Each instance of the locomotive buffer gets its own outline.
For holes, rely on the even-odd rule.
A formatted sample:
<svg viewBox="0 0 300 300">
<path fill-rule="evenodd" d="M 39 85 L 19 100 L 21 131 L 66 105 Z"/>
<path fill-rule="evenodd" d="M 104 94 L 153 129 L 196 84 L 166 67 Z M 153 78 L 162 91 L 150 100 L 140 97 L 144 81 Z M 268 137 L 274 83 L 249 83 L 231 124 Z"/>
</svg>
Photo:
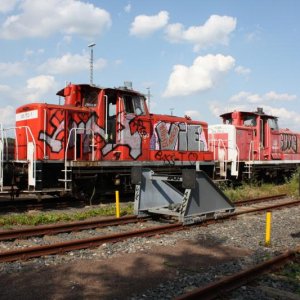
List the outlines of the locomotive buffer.
<svg viewBox="0 0 300 300">
<path fill-rule="evenodd" d="M 185 225 L 200 222 L 209 218 L 216 218 L 221 215 L 232 213 L 235 209 L 233 204 L 226 196 L 203 171 L 197 171 L 194 169 L 182 169 L 182 175 L 167 175 L 155 174 L 151 169 L 143 169 L 135 166 L 132 170 L 132 183 L 136 185 L 135 192 L 134 211 L 136 215 L 141 216 L 154 215 L 158 214 L 177 217 L 179 222 L 181 222 Z M 183 183 L 181 188 L 178 183 Z"/>
</svg>

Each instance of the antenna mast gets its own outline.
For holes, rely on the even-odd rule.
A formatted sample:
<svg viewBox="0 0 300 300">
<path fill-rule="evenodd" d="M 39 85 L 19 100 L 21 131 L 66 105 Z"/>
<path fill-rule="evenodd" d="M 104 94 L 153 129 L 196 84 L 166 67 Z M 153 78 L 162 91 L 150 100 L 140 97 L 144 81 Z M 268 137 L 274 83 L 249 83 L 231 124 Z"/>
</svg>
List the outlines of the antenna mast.
<svg viewBox="0 0 300 300">
<path fill-rule="evenodd" d="M 88 46 L 90 49 L 90 84 L 93 85 L 93 47 L 97 44 L 93 43 L 91 44 L 88 45 Z"/>
</svg>

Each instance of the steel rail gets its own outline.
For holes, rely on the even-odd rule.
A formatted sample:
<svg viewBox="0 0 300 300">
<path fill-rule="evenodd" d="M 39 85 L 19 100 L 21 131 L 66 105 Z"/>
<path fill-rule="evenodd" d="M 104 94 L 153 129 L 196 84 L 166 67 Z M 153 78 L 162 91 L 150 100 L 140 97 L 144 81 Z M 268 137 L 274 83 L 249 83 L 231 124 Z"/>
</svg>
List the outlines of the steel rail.
<svg viewBox="0 0 300 300">
<path fill-rule="evenodd" d="M 300 200 L 294 200 L 296 201 L 291 201 L 284 203 L 277 204 L 263 207 L 257 208 L 248 209 L 244 211 L 234 212 L 230 217 L 238 216 L 244 214 L 255 212 L 265 211 L 268 210 L 275 209 L 292 206 L 299 204 L 300 204 Z"/>
<path fill-rule="evenodd" d="M 287 196 L 287 194 L 277 194 L 279 195 L 267 196 L 261 197 L 250 199 L 237 201 L 235 202 L 234 203 L 235 206 L 241 206 L 254 203 L 266 201 L 271 200 L 269 201 L 273 200 L 283 198 Z"/>
<path fill-rule="evenodd" d="M 137 216 L 125 216 L 120 218 L 110 218 L 106 219 L 85 221 L 77 222 L 66 223 L 62 224 L 46 225 L 35 227 L 16 230 L 0 231 L 0 241 L 13 239 L 22 238 L 33 236 L 47 235 L 51 235 L 64 232 L 78 231 L 87 229 L 98 228 L 109 226 L 114 226 L 132 223 L 140 222 L 146 220 L 143 218 L 137 218 Z"/>
<path fill-rule="evenodd" d="M 46 255 L 57 254 L 74 250 L 77 250 L 95 247 L 105 243 L 122 241 L 129 238 L 145 236 L 146 237 L 152 236 L 158 234 L 166 234 L 175 231 L 184 230 L 190 227 L 202 226 L 225 219 L 229 219 L 237 216 L 243 214 L 279 208 L 293 205 L 300 204 L 300 200 L 297 200 L 282 204 L 252 209 L 245 211 L 221 216 L 217 219 L 209 219 L 201 223 L 193 224 L 190 226 L 185 226 L 181 223 L 178 223 L 143 229 L 122 233 L 79 240 L 74 240 L 56 244 L 32 247 L 0 252 L 0 262 L 6 262 L 15 261 L 21 259 L 27 259 Z"/>
<path fill-rule="evenodd" d="M 10 262 L 22 259 L 23 260 L 36 257 L 47 255 L 57 254 L 66 252 L 70 251 L 96 247 L 104 243 L 111 243 L 125 240 L 126 239 L 134 237 L 147 237 L 152 236 L 158 234 L 163 234 L 168 232 L 177 231 L 184 228 L 183 224 L 179 223 L 175 223 L 177 224 L 172 224 L 161 226 L 143 229 L 132 231 L 103 236 L 84 239 L 70 241 L 49 245 L 38 246 L 7 251 L 5 252 L 0 252 L 0 262 Z"/>
<path fill-rule="evenodd" d="M 225 277 L 216 282 L 207 285 L 201 288 L 196 289 L 190 292 L 175 298 L 177 300 L 188 300 L 199 299 L 204 300 L 213 299 L 217 297 L 221 297 L 225 294 L 233 290 L 238 288 L 247 283 L 256 279 L 257 279 L 257 276 L 274 269 L 295 258 L 300 251 L 300 246 L 295 249 L 286 251 L 280 255 L 272 258 L 251 268 L 242 271 L 233 275 Z"/>
<path fill-rule="evenodd" d="M 16 230 L 4 231 L 0 231 L 0 241 L 15 239 L 20 238 L 24 238 L 33 236 L 50 235 L 65 232 L 77 231 L 94 228 L 98 227 L 99 228 L 107 226 L 115 226 L 129 223 L 133 223 L 143 221 L 147 218 L 139 218 L 139 219 L 135 216 L 126 216 L 119 219 L 111 218 L 103 220 L 98 220 L 77 222 L 60 224 L 50 225 L 44 225 L 36 227 Z M 243 201 L 239 201 L 238 203 L 247 203 L 260 202 L 266 200 L 278 198 L 286 196 L 286 194 L 281 194 L 275 196 L 256 198 Z"/>
</svg>

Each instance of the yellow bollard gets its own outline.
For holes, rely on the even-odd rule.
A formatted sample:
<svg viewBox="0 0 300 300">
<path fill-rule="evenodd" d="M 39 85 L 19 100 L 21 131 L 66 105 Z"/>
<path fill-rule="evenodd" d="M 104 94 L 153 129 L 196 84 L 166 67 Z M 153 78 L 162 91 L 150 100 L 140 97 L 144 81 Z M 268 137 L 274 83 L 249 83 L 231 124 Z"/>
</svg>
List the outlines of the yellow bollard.
<svg viewBox="0 0 300 300">
<path fill-rule="evenodd" d="M 119 195 L 119 191 L 115 191 L 116 201 L 116 218 L 120 218 L 120 208 Z"/>
<path fill-rule="evenodd" d="M 265 246 L 270 246 L 271 242 L 271 212 L 267 212 L 266 217 L 266 227 L 265 242 Z"/>
</svg>

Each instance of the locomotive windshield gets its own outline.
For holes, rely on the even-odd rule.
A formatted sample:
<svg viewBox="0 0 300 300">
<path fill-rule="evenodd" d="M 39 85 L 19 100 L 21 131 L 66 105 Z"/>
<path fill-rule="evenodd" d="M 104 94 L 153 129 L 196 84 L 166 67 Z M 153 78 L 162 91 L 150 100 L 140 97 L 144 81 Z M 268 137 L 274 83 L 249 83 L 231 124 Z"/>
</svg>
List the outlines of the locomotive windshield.
<svg viewBox="0 0 300 300">
<path fill-rule="evenodd" d="M 247 126 L 256 126 L 256 116 L 252 115 L 250 116 L 245 116 L 243 122 L 244 125 Z"/>
<path fill-rule="evenodd" d="M 138 115 L 145 115 L 145 107 L 144 98 L 140 96 L 136 95 L 123 95 L 123 97 L 125 108 L 126 113 L 132 113 Z"/>
<path fill-rule="evenodd" d="M 277 123 L 277 118 L 272 118 L 268 119 L 268 124 L 271 130 L 279 130 L 278 121 Z"/>
<path fill-rule="evenodd" d="M 99 89 L 88 86 L 82 86 L 81 88 L 81 92 L 83 100 L 83 105 L 87 107 L 95 107 L 97 106 Z"/>
</svg>

